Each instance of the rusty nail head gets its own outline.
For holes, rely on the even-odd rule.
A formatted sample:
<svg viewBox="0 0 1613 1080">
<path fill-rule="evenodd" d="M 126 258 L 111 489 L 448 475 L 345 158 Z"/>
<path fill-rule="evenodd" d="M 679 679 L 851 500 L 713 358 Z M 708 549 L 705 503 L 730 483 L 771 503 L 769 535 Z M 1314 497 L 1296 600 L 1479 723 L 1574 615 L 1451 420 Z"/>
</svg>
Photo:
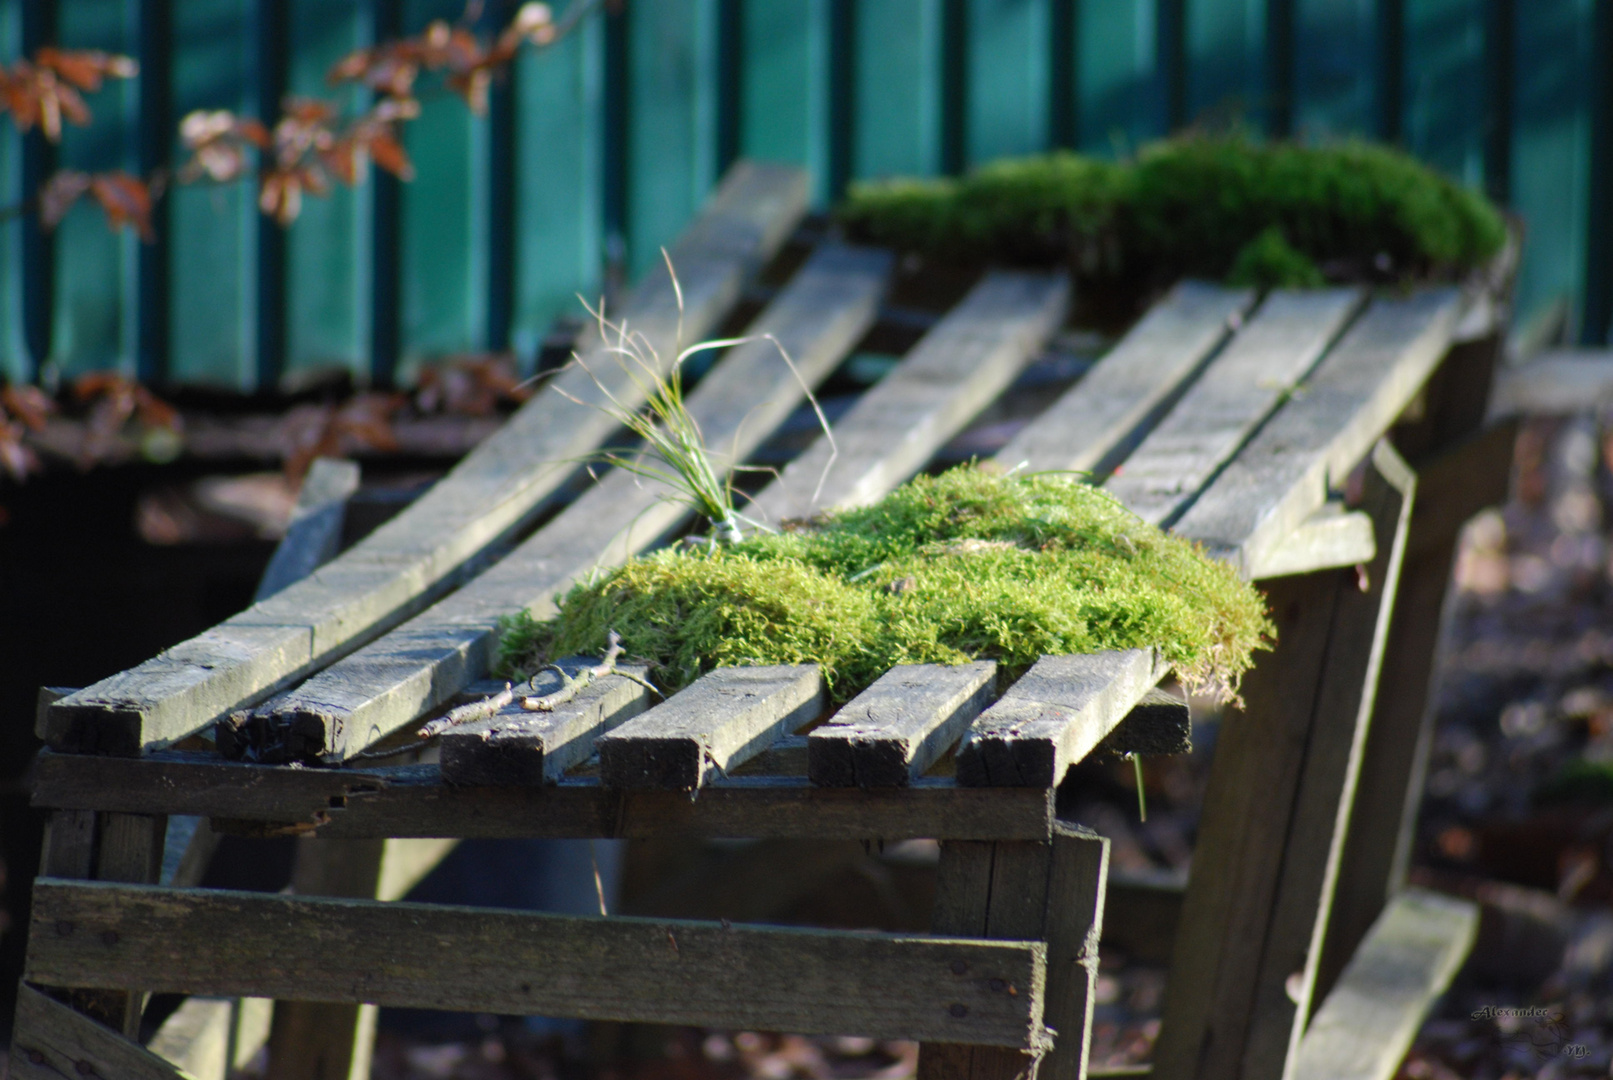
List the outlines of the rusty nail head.
<svg viewBox="0 0 1613 1080">
<path fill-rule="evenodd" d="M 1001 992 L 1008 988 L 1006 981 L 1000 978 L 994 978 L 988 981 L 990 989 L 995 992 Z"/>
<path fill-rule="evenodd" d="M 73 932 L 75 928 L 74 924 L 70 921 L 66 920 L 58 920 L 55 925 L 55 929 L 59 936 L 70 936 Z"/>
<path fill-rule="evenodd" d="M 111 946 L 117 944 L 119 937 L 116 931 L 108 930 L 102 933 L 101 938 L 104 944 Z"/>
<path fill-rule="evenodd" d="M 953 973 L 957 975 L 962 975 L 966 973 L 968 969 L 967 962 L 961 959 L 953 960 L 950 966 Z"/>
<path fill-rule="evenodd" d="M 949 1012 L 952 1017 L 961 1019 L 967 1016 L 968 1012 L 968 1007 L 961 1003 L 953 1003 L 949 1008 Z"/>
<path fill-rule="evenodd" d="M 45 1062 L 45 1055 L 40 1051 L 36 1049 L 27 1051 L 27 1057 L 30 1062 L 37 1065 Z"/>
<path fill-rule="evenodd" d="M 80 1075 L 89 1076 L 96 1075 L 95 1067 L 89 1060 L 81 1060 L 76 1063 L 75 1069 Z"/>
</svg>

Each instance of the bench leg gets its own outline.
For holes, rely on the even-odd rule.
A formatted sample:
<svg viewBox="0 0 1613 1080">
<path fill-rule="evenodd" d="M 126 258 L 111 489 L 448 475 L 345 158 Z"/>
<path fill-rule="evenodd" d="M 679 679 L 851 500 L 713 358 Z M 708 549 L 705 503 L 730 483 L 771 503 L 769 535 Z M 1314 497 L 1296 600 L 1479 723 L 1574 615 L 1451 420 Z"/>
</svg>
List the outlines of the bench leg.
<svg viewBox="0 0 1613 1080">
<path fill-rule="evenodd" d="M 1437 653 L 1460 529 L 1476 512 L 1505 500 L 1517 428 L 1509 422 L 1475 436 L 1420 465 L 1419 494 L 1408 536 L 1406 562 L 1394 613 L 1333 909 L 1318 975 L 1316 1002 L 1325 997 L 1392 896 L 1404 887 L 1435 720 L 1430 705 Z"/>
<path fill-rule="evenodd" d="M 1080 827 L 1057 823 L 1052 842 L 943 842 L 932 927 L 936 933 L 988 938 L 1046 940 L 1048 951 L 1048 972 L 1043 1023 L 1056 1032 L 1053 1049 L 1043 1057 L 1006 1048 L 947 1044 L 921 1045 L 918 1070 L 921 1080 L 1036 1080 L 1039 1068 L 1042 1080 L 1083 1080 L 1086 1071 L 1108 862 L 1108 840 Z"/>
<path fill-rule="evenodd" d="M 166 818 L 157 816 L 70 810 L 53 812 L 48 828 L 41 860 L 41 876 L 148 884 L 157 882 L 162 858 Z M 127 990 L 68 990 L 66 1000 L 77 1010 L 132 1039 L 137 1038 L 146 994 L 135 987 Z"/>
<path fill-rule="evenodd" d="M 1221 726 L 1166 992 L 1161 1037 L 1155 1048 L 1154 1074 L 1164 1080 L 1275 1080 L 1283 1075 L 1303 1027 L 1325 929 L 1402 558 L 1415 478 L 1386 443 L 1378 445 L 1367 470 L 1362 507 L 1374 521 L 1378 554 L 1366 568 L 1328 571 L 1272 580 L 1266 591 L 1279 632 L 1276 652 L 1260 662 L 1243 683 L 1244 709 L 1229 709 Z"/>
<path fill-rule="evenodd" d="M 400 899 L 458 844 L 456 839 L 411 839 L 333 840 L 306 837 L 299 839 L 292 886 L 298 895 L 390 900 Z M 369 1075 L 378 1014 L 377 1006 L 276 1001 L 269 1039 L 269 1080 L 365 1080 Z"/>
<path fill-rule="evenodd" d="M 376 1006 L 292 1001 L 275 1002 L 270 1038 L 268 1080 L 364 1080 L 369 1074 L 378 1010 Z M 298 895 L 374 898 L 380 888 L 386 840 L 332 840 L 304 837 L 298 840 L 292 887 Z"/>
</svg>

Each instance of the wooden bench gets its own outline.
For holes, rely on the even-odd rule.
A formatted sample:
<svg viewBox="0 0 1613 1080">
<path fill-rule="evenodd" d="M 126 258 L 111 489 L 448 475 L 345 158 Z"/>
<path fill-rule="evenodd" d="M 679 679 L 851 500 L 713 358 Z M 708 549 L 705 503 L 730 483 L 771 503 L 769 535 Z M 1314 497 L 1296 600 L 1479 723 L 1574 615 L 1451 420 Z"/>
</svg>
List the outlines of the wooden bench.
<svg viewBox="0 0 1613 1080">
<path fill-rule="evenodd" d="M 1093 750 L 1167 752 L 1184 746 L 1186 703 L 1154 691 L 1165 669 L 1149 650 L 1044 659 L 1011 686 L 999 687 L 993 665 L 897 668 L 804 739 L 794 733 L 822 713 L 821 679 L 808 667 L 718 670 L 661 704 L 615 675 L 549 715 L 507 709 L 451 732 L 429 751 L 386 751 L 485 677 L 499 617 L 522 607 L 543 616 L 568 581 L 651 546 L 683 522 L 654 486 L 614 471 L 558 510 L 579 459 L 613 434 L 588 373 L 566 369 L 442 481 L 369 537 L 320 566 L 354 473 L 322 464 L 258 601 L 245 612 L 127 672 L 42 704 L 34 804 L 52 810 L 11 1061 L 16 1076 L 53 1076 L 86 1061 L 103 1075 L 217 1075 L 268 1041 L 273 1077 L 362 1077 L 379 1004 L 919 1039 L 924 1076 L 1084 1076 L 1107 872 L 1107 840 L 1057 819 L 1053 789 Z M 1191 879 L 1181 906 L 1157 1075 L 1278 1077 L 1306 1063 L 1306 1024 L 1402 881 L 1432 646 L 1456 528 L 1505 484 L 1506 440 L 1480 430 L 1498 339 L 1502 275 L 1379 296 L 1354 288 L 1270 294 L 1185 282 L 1163 297 L 1104 357 L 995 455 L 1005 467 L 1087 470 L 1146 518 L 1202 543 L 1266 586 L 1282 634 L 1223 725 Z M 932 935 L 858 933 L 666 919 L 587 918 L 413 904 L 397 900 L 461 837 L 667 837 L 675 836 L 942 841 Z M 874 500 L 922 468 L 1041 352 L 1064 321 L 1070 286 L 1060 274 L 991 271 L 932 324 L 895 367 L 758 495 L 752 511 L 770 520 Z M 688 398 L 711 444 L 743 460 L 880 321 L 891 255 L 822 241 L 769 297 L 748 332 L 773 334 L 793 356 L 799 379 L 765 342 L 727 350 Z M 740 164 L 671 251 L 684 290 L 684 340 L 713 333 L 806 211 L 806 177 L 787 168 Z M 217 834 L 299 837 L 293 891 L 277 895 L 194 889 Z M 677 331 L 677 306 L 666 277 L 651 275 L 617 313 L 665 350 Z M 147 1050 L 131 1041 L 146 992 L 196 994 Z M 580 353 L 613 395 L 632 403 L 636 390 L 591 338 Z M 1428 972 L 1426 1003 L 1452 965 L 1448 950 Z"/>
</svg>

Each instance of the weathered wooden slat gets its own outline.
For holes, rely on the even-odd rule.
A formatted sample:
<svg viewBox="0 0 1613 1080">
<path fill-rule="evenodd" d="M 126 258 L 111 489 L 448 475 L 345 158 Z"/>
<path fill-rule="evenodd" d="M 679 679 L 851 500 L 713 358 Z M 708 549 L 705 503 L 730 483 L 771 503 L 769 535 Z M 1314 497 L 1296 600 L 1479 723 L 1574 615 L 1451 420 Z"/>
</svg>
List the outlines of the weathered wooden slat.
<svg viewBox="0 0 1613 1080">
<path fill-rule="evenodd" d="M 1043 657 L 994 704 L 974 721 L 957 752 L 957 780 L 960 785 L 984 787 L 1055 787 L 1070 767 L 1091 752 L 1163 676 L 1165 668 L 1152 650 L 1128 650 L 1067 657 Z"/>
<path fill-rule="evenodd" d="M 1163 526 L 1169 522 L 1307 373 L 1365 298 L 1361 289 L 1279 290 L 1272 292 L 1141 443 L 1105 487 L 1145 521 Z"/>
<path fill-rule="evenodd" d="M 1246 572 L 1261 566 L 1326 499 L 1329 487 L 1337 487 L 1366 454 L 1377 437 L 1408 404 L 1445 354 L 1463 300 L 1456 289 L 1434 288 L 1403 297 L 1378 297 L 1321 361 L 1311 375 L 1175 524 L 1177 534 L 1199 541 Z"/>
<path fill-rule="evenodd" d="M 1256 299 L 1253 290 L 1234 290 L 1192 281 L 1179 284 L 1157 305 L 1071 389 L 1014 437 L 995 459 L 1010 469 L 1024 461 L 1031 470 L 1092 471 L 1114 464 L 1114 456 L 1139 427 L 1176 392 L 1222 342 Z"/>
<path fill-rule="evenodd" d="M 359 488 L 360 470 L 357 463 L 330 458 L 319 458 L 313 462 L 301 486 L 290 522 L 259 582 L 253 600 L 264 600 L 306 576 L 336 555 L 339 550 L 347 502 Z"/>
<path fill-rule="evenodd" d="M 189 997 L 161 1026 L 148 1044 L 148 1049 L 177 1067 L 195 1080 L 227 1080 L 234 1071 L 244 1069 L 268 1042 L 274 1004 L 271 998 L 229 998 Z"/>
<path fill-rule="evenodd" d="M 960 665 L 904 665 L 893 668 L 808 736 L 808 774 L 814 783 L 834 787 L 900 787 L 925 771 L 954 744 L 989 701 L 995 687 L 996 663 L 987 661 Z"/>
<path fill-rule="evenodd" d="M 1376 552 L 1372 522 L 1364 513 L 1347 509 L 1340 501 L 1329 501 L 1301 521 L 1281 544 L 1252 552 L 1244 565 L 1244 571 L 1252 581 L 1372 562 Z"/>
<path fill-rule="evenodd" d="M 270 1032 L 268 1080 L 355 1080 L 369 1076 L 378 1014 L 374 1003 L 334 1003 L 310 1001 L 299 998 L 275 1002 Z M 295 895 L 394 901 L 404 896 L 458 841 L 449 840 L 392 839 L 336 840 L 305 836 L 298 839 L 291 885 Z"/>
<path fill-rule="evenodd" d="M 253 703 L 398 623 L 442 593 L 477 554 L 525 524 L 576 468 L 576 459 L 597 447 L 616 427 L 611 419 L 568 399 L 599 402 L 603 393 L 581 366 L 568 368 L 408 509 L 321 570 L 183 644 L 57 702 L 47 712 L 44 736 L 53 748 L 130 755 L 171 744 L 235 708 Z M 745 279 L 780 246 L 806 207 L 806 174 L 780 166 L 740 164 L 671 251 L 685 299 L 681 317 L 671 283 L 664 273 L 653 275 L 635 291 L 619 314 L 668 354 L 680 325 L 688 338 L 710 334 L 734 303 Z M 627 373 L 608 361 L 595 338 L 582 349 L 599 379 L 631 407 L 642 400 Z"/>
<path fill-rule="evenodd" d="M 1408 889 L 1390 902 L 1309 1024 L 1289 1074 L 1296 1080 L 1387 1080 L 1394 1076 L 1430 1009 L 1449 985 L 1473 945 L 1479 922 L 1479 908 L 1473 903 L 1418 889 Z"/>
<path fill-rule="evenodd" d="M 614 675 L 590 683 L 573 700 L 544 713 L 523 710 L 519 698 L 490 718 L 447 729 L 439 739 L 441 772 L 446 783 L 471 785 L 529 785 L 556 782 L 568 770 L 593 754 L 593 739 L 602 732 L 642 712 L 651 696 L 643 684 L 626 677 Z M 557 692 L 562 684 L 558 674 L 548 669 L 521 692 L 542 695 Z M 595 661 L 580 659 L 559 664 L 572 675 Z M 624 664 L 623 669 L 644 678 L 648 668 Z"/>
<path fill-rule="evenodd" d="M 1555 349 L 1541 354 L 1518 366 L 1505 369 L 1499 373 L 1490 406 L 1492 417 L 1535 414 L 1571 414 L 1601 409 L 1613 401 L 1613 349 Z"/>
<path fill-rule="evenodd" d="M 132 1080 L 189 1080 L 188 1076 L 161 1057 L 25 984 L 19 986 L 9 1075 L 16 1080 L 60 1080 L 64 1077 L 94 1076 Z"/>
<path fill-rule="evenodd" d="M 275 997 L 521 1015 L 534 1014 L 751 1029 L 853 1034 L 1042 1049 L 1050 1040 L 1041 1026 L 1047 946 L 1033 941 L 992 941 L 629 918 L 583 918 L 513 911 L 201 890 L 169 890 L 42 879 L 35 884 L 36 905 L 53 914 L 34 926 L 26 977 L 40 982 L 106 984 L 138 974 L 171 991 L 214 994 L 273 993 Z"/>
<path fill-rule="evenodd" d="M 325 770 L 230 763 L 211 755 L 163 753 L 133 760 L 45 753 L 38 759 L 34 805 L 74 809 L 91 806 L 126 812 L 177 812 L 210 816 L 220 831 L 253 835 L 313 835 L 348 838 L 403 837 L 648 837 L 664 835 L 892 840 L 941 836 L 985 840 L 1046 838 L 1051 822 L 1051 793 L 1045 789 L 964 789 L 943 778 L 923 778 L 904 788 L 861 790 L 816 787 L 802 778 L 730 777 L 706 787 L 694 802 L 680 792 L 614 791 L 594 781 L 571 781 L 539 788 L 473 788 L 442 784 L 436 765 L 367 770 Z"/>
<path fill-rule="evenodd" d="M 931 927 L 935 932 L 994 938 L 1028 938 L 1046 941 L 1049 964 L 1044 1023 L 1057 1033 L 1051 1053 L 1040 1060 L 1013 1050 L 981 1046 L 927 1045 L 920 1048 L 919 1080 L 1012 1080 L 1029 1075 L 1072 1080 L 1085 1076 L 1097 966 L 1097 943 L 1102 932 L 1108 860 L 1108 840 L 1078 826 L 1057 822 L 1048 843 L 942 843 Z"/>
<path fill-rule="evenodd" d="M 876 499 L 918 471 L 939 448 L 1004 389 L 1063 319 L 1068 299 L 1068 281 L 1062 276 L 996 272 L 990 274 L 920 340 L 895 369 L 866 393 L 833 428 L 834 442 L 822 437 L 787 466 L 775 482 L 762 491 L 746 512 L 764 523 L 807 517 L 824 508 L 862 505 Z"/>
<path fill-rule="evenodd" d="M 670 498 L 667 486 L 616 469 L 510 554 L 458 592 L 259 709 L 266 737 L 280 752 L 258 747 L 259 756 L 275 760 L 315 757 L 338 761 L 404 726 L 452 696 L 488 668 L 499 619 L 524 609 L 541 618 L 553 613 L 555 595 L 596 567 L 614 565 L 651 544 L 689 516 L 685 505 Z M 827 245 L 816 252 L 746 331 L 759 339 L 730 349 L 685 400 L 722 469 L 755 448 L 802 401 L 808 387 L 828 376 L 874 322 L 892 262 L 887 252 Z M 772 335 L 791 357 L 785 360 L 764 334 Z"/>
<path fill-rule="evenodd" d="M 769 744 L 815 718 L 823 709 L 824 696 L 821 673 L 816 664 L 735 667 L 715 669 L 663 703 L 611 730 L 597 740 L 603 783 L 610 788 L 692 791 L 765 749 Z"/>
<path fill-rule="evenodd" d="M 1309 1009 L 1387 629 L 1388 606 L 1396 588 L 1414 479 L 1386 443 L 1378 444 L 1363 484 L 1363 508 L 1375 519 L 1378 553 L 1363 582 L 1353 570 L 1339 570 L 1274 579 L 1267 591 L 1278 633 L 1276 647 L 1243 681 L 1244 708 L 1230 713 L 1219 735 L 1195 851 L 1195 866 L 1209 869 L 1189 879 L 1164 1006 L 1163 1027 L 1154 1052 L 1156 1069 L 1214 1080 L 1282 1077 Z"/>
</svg>

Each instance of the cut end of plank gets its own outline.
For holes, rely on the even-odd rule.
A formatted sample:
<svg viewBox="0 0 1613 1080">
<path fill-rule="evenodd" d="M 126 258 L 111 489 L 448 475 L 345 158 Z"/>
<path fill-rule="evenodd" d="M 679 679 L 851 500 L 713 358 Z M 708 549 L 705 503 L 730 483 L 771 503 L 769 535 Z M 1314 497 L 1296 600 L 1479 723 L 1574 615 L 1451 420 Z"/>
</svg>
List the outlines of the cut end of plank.
<svg viewBox="0 0 1613 1080">
<path fill-rule="evenodd" d="M 237 713 L 219 720 L 214 727 L 217 748 L 227 759 L 251 761 L 269 764 L 319 763 L 332 751 L 327 732 L 339 731 L 341 718 L 333 712 L 329 713 L 306 707 L 287 712 L 258 711 Z"/>
<path fill-rule="evenodd" d="M 142 752 L 146 717 L 138 707 L 113 703 L 78 703 L 65 700 L 47 706 L 42 718 L 40 734 L 50 749 L 65 753 L 137 756 Z"/>
<path fill-rule="evenodd" d="M 1151 756 L 1184 754 L 1192 751 L 1191 715 L 1186 694 L 1179 689 L 1167 690 L 1156 686 L 1144 696 L 1121 723 L 1099 745 L 1097 752 L 1110 755 L 1138 754 Z"/>
<path fill-rule="evenodd" d="M 706 772 L 706 756 L 701 746 L 692 739 L 675 737 L 663 738 L 644 737 L 630 740 L 601 740 L 599 744 L 601 774 L 608 786 L 615 788 L 693 791 L 701 786 Z"/>
</svg>

